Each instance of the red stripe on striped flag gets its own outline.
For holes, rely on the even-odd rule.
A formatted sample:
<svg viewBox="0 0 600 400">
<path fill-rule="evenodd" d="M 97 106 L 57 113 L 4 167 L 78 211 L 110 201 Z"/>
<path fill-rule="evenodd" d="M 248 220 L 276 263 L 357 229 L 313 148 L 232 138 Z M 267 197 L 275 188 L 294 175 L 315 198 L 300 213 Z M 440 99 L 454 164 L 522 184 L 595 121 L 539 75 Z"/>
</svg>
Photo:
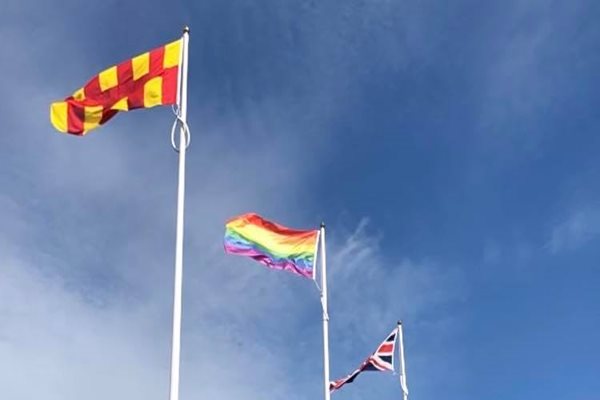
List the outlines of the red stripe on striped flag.
<svg viewBox="0 0 600 400">
<path fill-rule="evenodd" d="M 93 78 L 85 85 L 84 89 L 84 93 L 86 98 L 99 96 L 102 92 L 100 87 L 99 78 L 97 74 L 94 78 Z"/>
<path fill-rule="evenodd" d="M 163 66 L 164 50 L 164 46 L 155 49 L 150 51 L 149 58 L 149 70 L 148 79 L 157 75 L 164 71 Z"/>
<path fill-rule="evenodd" d="M 68 119 L 67 117 L 68 125 L 68 132 L 75 134 L 82 134 L 84 129 L 83 123 L 84 119 L 84 111 L 83 107 L 78 106 L 69 101 L 68 104 Z"/>
<path fill-rule="evenodd" d="M 117 87 L 126 88 L 130 87 L 130 83 L 133 79 L 133 74 L 132 63 L 131 59 L 118 64 L 117 69 L 118 83 Z"/>
<path fill-rule="evenodd" d="M 162 84 L 162 104 L 172 104 L 176 103 L 177 97 L 177 89 L 178 69 L 178 65 L 164 70 Z"/>
<path fill-rule="evenodd" d="M 393 352 L 394 348 L 394 343 L 385 343 L 379 347 L 377 351 L 377 353 L 378 353 L 385 352 L 383 353 Z"/>
</svg>

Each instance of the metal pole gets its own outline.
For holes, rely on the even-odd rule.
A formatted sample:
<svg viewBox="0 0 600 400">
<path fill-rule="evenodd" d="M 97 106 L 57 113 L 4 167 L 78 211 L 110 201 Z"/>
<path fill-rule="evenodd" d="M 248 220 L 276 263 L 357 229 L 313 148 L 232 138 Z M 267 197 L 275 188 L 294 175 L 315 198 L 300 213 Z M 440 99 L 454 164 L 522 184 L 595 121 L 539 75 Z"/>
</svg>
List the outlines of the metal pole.
<svg viewBox="0 0 600 400">
<path fill-rule="evenodd" d="M 324 367 L 324 400 L 330 400 L 330 388 L 329 353 L 329 345 L 328 324 L 329 320 L 328 313 L 327 286 L 326 261 L 325 229 L 325 224 L 321 222 L 320 233 L 320 242 L 321 264 L 321 300 L 323 315 L 323 347 L 324 355 L 323 353 Z"/>
<path fill-rule="evenodd" d="M 170 400 L 179 400 L 179 394 L 180 360 L 181 336 L 182 294 L 183 262 L 184 215 L 185 179 L 185 161 L 186 149 L 188 142 L 186 138 L 189 132 L 185 132 L 185 125 L 187 122 L 187 78 L 188 56 L 189 28 L 186 26 L 183 31 L 182 44 L 182 52 L 180 82 L 181 87 L 179 101 L 179 116 L 184 124 L 180 129 L 179 152 L 178 193 L 177 202 L 176 248 L 175 257 L 175 263 L 173 305 L 173 319 L 172 342 L 170 386 Z"/>
<path fill-rule="evenodd" d="M 405 365 L 404 352 L 404 346 L 402 325 L 401 321 L 398 321 L 398 340 L 399 348 L 400 370 L 400 380 L 401 386 L 403 393 L 403 400 L 407 400 L 408 396 L 408 390 L 407 386 Z"/>
</svg>

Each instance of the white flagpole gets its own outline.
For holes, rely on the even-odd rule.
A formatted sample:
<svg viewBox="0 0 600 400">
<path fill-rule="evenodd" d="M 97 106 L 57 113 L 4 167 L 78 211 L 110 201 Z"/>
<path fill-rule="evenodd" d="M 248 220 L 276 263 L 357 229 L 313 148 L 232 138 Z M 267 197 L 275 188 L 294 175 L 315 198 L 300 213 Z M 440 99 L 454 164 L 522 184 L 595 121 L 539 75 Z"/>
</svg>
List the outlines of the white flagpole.
<svg viewBox="0 0 600 400">
<path fill-rule="evenodd" d="M 324 400 L 330 400 L 330 391 L 329 387 L 330 383 L 329 358 L 329 345 L 328 324 L 329 320 L 328 311 L 327 283 L 326 264 L 326 255 L 325 232 L 325 224 L 321 223 L 319 239 L 320 239 L 321 273 L 321 300 L 323 315 L 323 338 L 324 384 Z"/>
<path fill-rule="evenodd" d="M 182 42 L 180 81 L 180 89 L 178 92 L 178 105 L 179 115 L 182 125 L 180 129 L 179 152 L 179 163 L 177 209 L 176 242 L 173 305 L 172 349 L 171 358 L 170 393 L 170 400 L 179 400 L 179 394 L 180 360 L 181 338 L 182 291 L 183 269 L 183 254 L 184 220 L 185 174 L 185 158 L 189 132 L 186 132 L 187 128 L 187 83 L 189 28 L 186 26 L 183 31 Z"/>
<path fill-rule="evenodd" d="M 404 349 L 403 334 L 402 325 L 401 321 L 398 321 L 398 340 L 399 348 L 398 352 L 400 363 L 400 382 L 403 393 L 403 400 L 407 400 L 408 396 L 408 390 L 407 386 L 405 364 L 404 353 Z"/>
</svg>

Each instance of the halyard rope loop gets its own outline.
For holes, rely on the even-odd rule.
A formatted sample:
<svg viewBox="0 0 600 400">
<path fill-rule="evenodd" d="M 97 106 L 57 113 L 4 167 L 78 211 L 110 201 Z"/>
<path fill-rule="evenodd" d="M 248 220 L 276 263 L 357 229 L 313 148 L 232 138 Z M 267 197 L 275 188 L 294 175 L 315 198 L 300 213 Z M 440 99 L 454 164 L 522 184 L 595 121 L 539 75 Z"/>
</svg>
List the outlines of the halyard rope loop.
<svg viewBox="0 0 600 400">
<path fill-rule="evenodd" d="M 189 146 L 191 141 L 191 136 L 190 132 L 189 127 L 186 122 L 182 120 L 180 116 L 176 113 L 176 118 L 172 126 L 171 133 L 171 143 L 174 151 L 178 153 L 180 149 L 177 146 L 175 140 L 176 129 L 180 124 L 183 129 L 185 135 L 186 143 L 186 150 Z"/>
</svg>

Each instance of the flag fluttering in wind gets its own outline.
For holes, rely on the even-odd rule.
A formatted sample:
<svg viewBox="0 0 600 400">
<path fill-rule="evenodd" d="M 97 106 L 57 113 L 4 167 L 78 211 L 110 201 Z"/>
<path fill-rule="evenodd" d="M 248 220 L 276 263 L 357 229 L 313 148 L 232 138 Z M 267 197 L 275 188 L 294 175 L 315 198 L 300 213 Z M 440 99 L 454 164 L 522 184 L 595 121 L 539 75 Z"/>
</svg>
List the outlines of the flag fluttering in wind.
<svg viewBox="0 0 600 400">
<path fill-rule="evenodd" d="M 108 121 L 120 111 L 127 111 L 140 108 L 148 108 L 160 105 L 171 105 L 177 102 L 179 71 L 181 60 L 181 39 L 140 55 L 109 68 L 101 72 L 63 101 L 58 101 L 51 104 L 50 109 L 50 117 L 52 125 L 59 131 L 76 135 L 83 135 Z"/>
<path fill-rule="evenodd" d="M 330 382 L 330 391 L 334 391 L 339 389 L 347 383 L 352 383 L 359 374 L 364 371 L 394 371 L 394 353 L 398 331 L 396 327 L 379 346 L 376 351 L 363 362 L 357 369 L 347 376 L 343 378 Z"/>
<path fill-rule="evenodd" d="M 224 246 L 227 253 L 251 257 L 269 268 L 289 271 L 308 278 L 313 278 L 314 265 L 316 258 L 319 230 L 294 230 L 266 220 L 257 214 L 249 213 L 230 219 L 226 224 L 226 229 L 224 241 Z"/>
</svg>

